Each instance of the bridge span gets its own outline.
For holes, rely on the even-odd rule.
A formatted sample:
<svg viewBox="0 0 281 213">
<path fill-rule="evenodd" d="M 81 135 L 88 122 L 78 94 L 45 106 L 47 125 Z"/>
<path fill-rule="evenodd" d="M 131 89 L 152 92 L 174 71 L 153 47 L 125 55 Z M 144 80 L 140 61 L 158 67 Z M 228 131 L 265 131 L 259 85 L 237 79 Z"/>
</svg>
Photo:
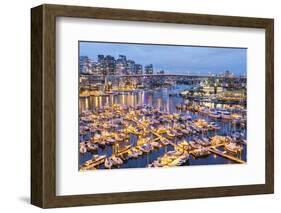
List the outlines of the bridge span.
<svg viewBox="0 0 281 213">
<path fill-rule="evenodd" d="M 82 74 L 79 76 L 84 77 L 113 77 L 118 78 L 143 77 L 183 77 L 192 79 L 193 78 L 200 79 L 204 78 L 213 79 L 231 79 L 235 80 L 240 79 L 246 80 L 246 77 L 240 76 L 221 76 L 203 75 L 198 75 L 180 74 L 141 74 L 123 75 L 104 75 L 86 74 Z"/>
</svg>

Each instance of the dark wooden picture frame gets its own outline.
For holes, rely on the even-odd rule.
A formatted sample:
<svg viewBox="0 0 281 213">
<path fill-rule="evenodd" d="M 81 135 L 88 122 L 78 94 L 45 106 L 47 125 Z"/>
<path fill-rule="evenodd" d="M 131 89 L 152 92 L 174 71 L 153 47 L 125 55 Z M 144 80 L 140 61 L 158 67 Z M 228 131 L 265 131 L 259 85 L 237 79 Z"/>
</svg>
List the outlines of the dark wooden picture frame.
<svg viewBox="0 0 281 213">
<path fill-rule="evenodd" d="M 274 19 L 240 17 L 192 14 L 148 11 L 117 9 L 54 5 L 42 5 L 31 9 L 31 120 L 31 204 L 44 208 L 108 204 L 171 200 L 225 196 L 230 196 L 260 194 L 274 193 Z M 178 189 L 151 191 L 112 193 L 79 195 L 56 196 L 56 39 L 56 17 L 88 18 L 118 20 L 186 24 L 238 27 L 257 28 L 265 29 L 266 38 L 266 52 L 265 56 L 266 65 L 265 69 L 266 89 L 266 101 L 265 105 L 266 109 L 266 135 L 265 139 L 266 143 L 265 155 L 266 157 L 265 180 L 265 184 L 236 186 L 227 186 L 189 189 Z"/>
</svg>

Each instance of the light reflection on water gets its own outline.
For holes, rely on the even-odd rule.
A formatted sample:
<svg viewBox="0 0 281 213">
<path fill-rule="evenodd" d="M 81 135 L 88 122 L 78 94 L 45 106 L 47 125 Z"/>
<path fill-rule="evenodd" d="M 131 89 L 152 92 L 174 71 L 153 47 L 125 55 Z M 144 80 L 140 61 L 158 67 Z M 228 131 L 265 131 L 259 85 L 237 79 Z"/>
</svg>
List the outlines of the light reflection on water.
<svg viewBox="0 0 281 213">
<path fill-rule="evenodd" d="M 85 98 L 80 98 L 79 103 L 79 112 L 86 110 L 93 110 L 93 111 L 106 105 L 112 106 L 113 104 L 117 104 L 133 106 L 140 105 L 150 105 L 163 111 L 166 111 L 172 113 L 179 112 L 176 108 L 177 105 L 186 102 L 181 96 L 168 96 L 171 94 L 190 88 L 190 86 L 184 85 L 178 85 L 173 87 L 154 90 L 155 91 L 149 90 L 134 92 L 128 92 L 123 94 L 103 96 L 96 97 L 92 96 Z M 136 159 L 132 159 L 122 165 L 121 168 L 140 168 L 145 167 L 167 151 L 173 150 L 173 146 L 168 146 L 153 151 L 147 155 L 141 156 Z M 194 159 L 191 155 L 188 165 L 198 165 L 221 164 L 226 164 L 233 163 L 229 160 L 212 154 L 207 157 Z M 231 122 L 219 121 L 215 122 L 220 126 L 220 130 L 208 133 L 208 136 L 212 136 L 217 134 L 224 135 L 229 135 L 237 131 L 244 133 L 246 139 L 246 130 L 231 124 Z M 112 153 L 112 147 L 106 145 L 106 149 L 98 149 L 98 154 L 110 156 Z M 194 118 L 202 118 L 209 122 L 213 121 L 210 117 L 197 113 L 188 113 Z M 80 156 L 79 160 L 80 164 L 92 158 L 92 153 L 87 153 Z M 224 108 L 224 104 L 204 103 L 204 106 L 211 107 Z M 246 162 L 247 151 L 245 145 L 240 158 Z M 188 140 L 192 140 L 191 136 L 184 138 Z M 99 167 L 103 169 L 103 166 Z"/>
<path fill-rule="evenodd" d="M 80 98 L 79 105 L 79 112 L 86 110 L 93 110 L 97 109 L 106 105 L 112 106 L 114 104 L 129 105 L 127 106 L 145 105 L 143 104 L 151 105 L 162 110 L 172 112 L 176 112 L 176 105 L 183 102 L 183 99 L 180 97 L 172 97 L 168 95 L 191 87 L 187 85 L 182 85 L 180 86 L 175 86 L 170 88 L 166 88 L 160 89 L 154 91 L 150 90 L 146 91 L 131 92 L 127 92 L 122 94 L 115 95 L 111 94 L 107 96 L 92 96 L 84 98 Z"/>
</svg>

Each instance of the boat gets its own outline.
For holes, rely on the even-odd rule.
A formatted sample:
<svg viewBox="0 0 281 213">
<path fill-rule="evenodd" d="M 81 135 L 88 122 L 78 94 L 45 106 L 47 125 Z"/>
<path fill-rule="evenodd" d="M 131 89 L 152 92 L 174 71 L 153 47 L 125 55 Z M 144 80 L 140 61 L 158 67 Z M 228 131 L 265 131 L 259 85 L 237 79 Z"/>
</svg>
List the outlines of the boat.
<svg viewBox="0 0 281 213">
<path fill-rule="evenodd" d="M 137 158 L 139 153 L 138 152 L 137 150 L 132 149 L 128 151 L 128 156 L 131 158 Z"/>
<path fill-rule="evenodd" d="M 196 141 L 196 142 L 202 146 L 207 146 L 208 144 L 209 143 L 204 143 L 206 142 L 198 138 Z"/>
<path fill-rule="evenodd" d="M 112 138 L 107 138 L 106 140 L 106 144 L 109 145 L 113 145 L 116 141 Z"/>
<path fill-rule="evenodd" d="M 240 119 L 242 119 L 242 115 L 237 113 L 235 113 L 231 115 L 232 119 L 242 120 Z"/>
<path fill-rule="evenodd" d="M 211 112 L 209 108 L 203 108 L 201 107 L 200 113 L 201 113 L 205 115 L 207 115 Z"/>
<path fill-rule="evenodd" d="M 229 113 L 231 112 L 225 111 L 221 111 L 221 115 L 222 119 L 229 120 L 233 119 L 232 118 L 231 114 Z"/>
<path fill-rule="evenodd" d="M 215 122 L 211 122 L 209 125 L 210 130 L 219 130 L 220 128 Z"/>
<path fill-rule="evenodd" d="M 195 127 L 196 127 L 200 130 L 204 129 L 203 128 L 208 126 L 209 125 L 207 121 L 203 119 L 198 119 L 194 120 L 194 123 Z"/>
<path fill-rule="evenodd" d="M 242 137 L 241 133 L 237 132 L 234 132 L 231 136 L 234 140 L 238 140 Z"/>
<path fill-rule="evenodd" d="M 186 108 L 186 106 L 181 104 L 177 105 L 176 104 L 176 109 L 179 110 L 185 110 Z"/>
<path fill-rule="evenodd" d="M 193 133 L 195 134 L 200 132 L 200 129 L 193 124 L 190 124 L 190 128 L 191 128 Z"/>
<path fill-rule="evenodd" d="M 159 127 L 157 131 L 157 134 L 163 134 L 167 132 L 167 130 L 163 127 Z"/>
<path fill-rule="evenodd" d="M 205 137 L 202 137 L 202 140 L 206 143 L 204 144 L 210 145 L 211 144 L 209 139 Z"/>
<path fill-rule="evenodd" d="M 92 159 L 91 159 L 87 161 L 81 166 L 81 170 L 90 170 L 95 169 L 95 167 L 99 165 L 102 159 L 103 161 L 103 159 L 107 157 L 104 155 L 93 155 Z"/>
<path fill-rule="evenodd" d="M 243 147 L 236 144 L 237 143 L 230 142 L 229 144 L 225 144 L 224 149 L 228 152 L 233 154 L 237 154 L 241 152 L 243 148 L 241 148 Z"/>
<path fill-rule="evenodd" d="M 182 129 L 181 132 L 186 135 L 187 135 L 191 132 L 187 129 Z"/>
<path fill-rule="evenodd" d="M 232 122 L 233 125 L 237 125 L 237 126 L 241 125 L 241 119 L 233 119 Z"/>
<path fill-rule="evenodd" d="M 104 164 L 105 168 L 110 169 L 111 169 L 113 165 L 112 161 L 108 158 L 106 158 Z"/>
<path fill-rule="evenodd" d="M 178 119 L 181 121 L 185 121 L 193 119 L 192 118 L 192 117 L 188 115 L 183 115 L 185 116 L 182 116 Z"/>
<path fill-rule="evenodd" d="M 243 139 L 242 139 L 241 143 L 247 145 L 247 140 Z"/>
<path fill-rule="evenodd" d="M 178 156 L 182 154 L 183 153 L 177 150 L 174 150 L 166 152 L 166 155 L 171 156 Z"/>
<path fill-rule="evenodd" d="M 170 130 L 168 130 L 166 134 L 168 135 L 166 136 L 170 139 L 173 139 L 175 136 L 175 134 Z"/>
<path fill-rule="evenodd" d="M 169 141 L 163 137 L 161 138 L 160 139 L 161 142 L 164 146 L 169 145 Z"/>
<path fill-rule="evenodd" d="M 186 164 L 186 162 L 189 158 L 189 154 L 184 154 L 186 155 L 182 155 L 176 158 L 170 163 L 169 162 L 169 166 L 180 166 L 184 164 L 185 162 Z"/>
<path fill-rule="evenodd" d="M 197 158 L 200 157 L 205 157 L 209 155 L 210 155 L 210 151 L 208 149 L 204 148 L 201 148 L 193 150 L 191 154 L 195 157 Z"/>
<path fill-rule="evenodd" d="M 152 119 L 151 123 L 152 125 L 156 125 L 160 124 L 160 121 L 156 120 L 157 119 Z"/>
<path fill-rule="evenodd" d="M 149 144 L 144 144 L 140 146 L 139 145 L 139 149 L 143 152 L 147 153 L 151 151 L 152 150 L 152 146 Z"/>
<path fill-rule="evenodd" d="M 101 140 L 101 135 L 99 134 L 95 134 L 92 139 L 94 142 L 97 142 Z"/>
<path fill-rule="evenodd" d="M 79 147 L 81 148 L 79 150 L 81 154 L 85 154 L 87 152 L 87 148 L 83 145 Z"/>
<path fill-rule="evenodd" d="M 182 130 L 175 130 L 175 135 L 178 137 L 182 137 L 183 135 L 184 134 L 180 131 Z"/>
<path fill-rule="evenodd" d="M 179 142 L 178 145 L 180 148 L 181 149 L 185 150 L 189 148 L 189 143 L 188 142 L 184 140 L 184 141 Z"/>
<path fill-rule="evenodd" d="M 198 149 L 201 148 L 201 145 L 196 143 L 197 142 L 191 141 L 189 142 L 190 146 L 194 149 Z"/>
<path fill-rule="evenodd" d="M 124 140 L 125 139 L 120 136 L 121 135 L 116 135 L 115 140 L 118 142 L 123 142 Z"/>
<path fill-rule="evenodd" d="M 140 150 L 134 147 L 131 149 L 131 151 L 136 153 L 140 156 L 144 153 Z"/>
<path fill-rule="evenodd" d="M 125 154 L 120 155 L 120 157 L 123 162 L 129 160 L 131 158 L 133 158 L 127 153 L 123 153 Z"/>
<path fill-rule="evenodd" d="M 93 152 L 97 151 L 98 147 L 96 144 L 88 143 L 87 144 L 87 151 L 92 152 Z"/>
<path fill-rule="evenodd" d="M 152 141 L 151 144 L 153 148 L 160 148 L 161 147 L 161 143 L 158 141 Z"/>
<path fill-rule="evenodd" d="M 105 148 L 106 142 L 103 140 L 102 140 L 98 142 L 98 144 L 101 148 Z"/>
<path fill-rule="evenodd" d="M 156 160 L 154 161 L 150 164 L 147 166 L 151 168 L 152 167 L 159 167 L 162 165 L 157 161 L 159 160 Z"/>
<path fill-rule="evenodd" d="M 111 158 L 112 162 L 114 166 L 122 165 L 123 163 L 122 159 L 119 157 L 113 155 Z"/>
<path fill-rule="evenodd" d="M 216 119 L 220 119 L 221 118 L 221 114 L 220 116 L 219 112 L 215 111 L 210 111 L 210 113 L 208 115 L 212 118 Z"/>
</svg>

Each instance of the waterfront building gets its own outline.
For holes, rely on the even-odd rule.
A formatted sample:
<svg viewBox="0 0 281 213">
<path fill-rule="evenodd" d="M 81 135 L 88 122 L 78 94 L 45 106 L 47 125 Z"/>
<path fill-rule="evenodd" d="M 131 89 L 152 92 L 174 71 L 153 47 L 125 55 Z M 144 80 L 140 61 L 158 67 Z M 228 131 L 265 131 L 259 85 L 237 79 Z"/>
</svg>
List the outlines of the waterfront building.
<svg viewBox="0 0 281 213">
<path fill-rule="evenodd" d="M 131 75 L 136 74 L 135 65 L 135 61 L 131 60 L 127 60 L 127 70 L 126 70 L 128 75 Z"/>
<path fill-rule="evenodd" d="M 105 68 L 104 66 L 106 75 L 114 75 L 115 73 L 115 68 L 116 62 L 113 56 L 108 55 L 104 58 Z"/>
<path fill-rule="evenodd" d="M 115 66 L 116 62 L 113 56 L 108 55 L 106 56 L 102 55 L 98 55 L 98 61 L 95 65 L 95 73 L 101 75 L 114 75 L 115 73 Z"/>
<path fill-rule="evenodd" d="M 104 61 L 104 55 L 98 55 L 98 62 L 101 63 Z"/>
<path fill-rule="evenodd" d="M 96 73 L 98 73 L 102 75 L 114 75 L 115 73 L 115 68 L 116 62 L 113 56 L 108 55 L 106 56 L 102 55 L 98 55 L 98 61 L 96 71 Z"/>
<path fill-rule="evenodd" d="M 160 70 L 160 71 L 156 73 L 158 74 L 164 74 L 165 73 L 164 70 Z"/>
<path fill-rule="evenodd" d="M 141 64 L 136 64 L 135 67 L 136 74 L 142 75 L 143 71 L 143 68 Z"/>
<path fill-rule="evenodd" d="M 81 74 L 83 69 L 83 68 L 85 64 L 88 59 L 88 57 L 86 56 L 80 56 L 79 59 L 79 70 Z"/>
<path fill-rule="evenodd" d="M 101 73 L 99 71 L 98 66 L 98 62 L 92 61 L 91 62 L 91 73 L 89 74 L 97 75 L 101 75 Z"/>
<path fill-rule="evenodd" d="M 98 59 L 96 69 L 96 73 L 98 73 L 100 75 L 104 75 L 105 73 L 104 74 L 105 70 L 104 55 L 98 55 Z"/>
<path fill-rule="evenodd" d="M 223 77 L 230 78 L 230 77 L 234 77 L 234 74 L 232 73 L 228 70 L 226 70 L 223 75 Z"/>
<path fill-rule="evenodd" d="M 126 74 L 126 66 L 127 68 L 126 56 L 122 55 L 119 55 L 118 59 L 116 61 L 115 71 L 116 75 L 122 75 Z"/>
<path fill-rule="evenodd" d="M 151 64 L 147 65 L 145 67 L 145 74 L 153 74 L 153 65 Z"/>
<path fill-rule="evenodd" d="M 207 94 L 217 94 L 223 92 L 223 87 L 213 86 L 205 86 L 202 88 L 202 92 L 203 91 Z"/>
<path fill-rule="evenodd" d="M 124 62 L 128 61 L 127 60 L 125 55 L 119 55 L 118 59 Z"/>
<path fill-rule="evenodd" d="M 80 73 L 85 74 L 92 74 L 92 61 L 88 58 L 90 57 L 84 56 L 80 56 L 79 61 L 79 67 Z"/>
</svg>

